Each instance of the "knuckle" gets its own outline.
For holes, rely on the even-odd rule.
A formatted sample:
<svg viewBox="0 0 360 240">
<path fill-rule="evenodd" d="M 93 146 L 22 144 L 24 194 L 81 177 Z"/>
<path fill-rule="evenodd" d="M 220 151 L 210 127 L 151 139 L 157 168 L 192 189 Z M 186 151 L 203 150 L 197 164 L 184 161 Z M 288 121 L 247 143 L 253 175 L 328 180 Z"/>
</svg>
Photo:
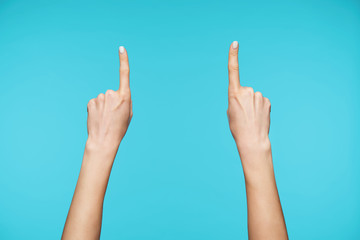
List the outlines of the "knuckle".
<svg viewBox="0 0 360 240">
<path fill-rule="evenodd" d="M 228 67 L 230 71 L 235 71 L 239 70 L 239 65 L 236 63 L 230 63 L 229 62 Z"/>
<path fill-rule="evenodd" d="M 233 50 L 230 50 L 229 54 L 230 52 L 230 56 L 238 56 L 238 52 L 236 50 L 232 49 Z"/>
<path fill-rule="evenodd" d="M 251 87 L 245 87 L 245 92 L 250 95 L 253 96 L 254 94 L 254 89 Z"/>
<path fill-rule="evenodd" d="M 231 96 L 229 95 L 235 96 L 239 95 L 240 92 L 241 94 L 241 88 L 235 87 L 234 87 L 229 84 L 228 91 L 228 95 Z"/>
<path fill-rule="evenodd" d="M 232 99 L 237 97 L 237 94 L 235 93 L 229 93 L 228 95 L 228 99 Z"/>
<path fill-rule="evenodd" d="M 261 92 L 256 92 L 255 95 L 255 97 L 260 98 L 264 97 L 263 96 Z"/>
<path fill-rule="evenodd" d="M 121 97 L 126 100 L 130 100 L 131 98 L 131 94 L 130 90 L 126 89 L 122 89 L 124 90 L 121 90 Z"/>
<path fill-rule="evenodd" d="M 264 99 L 265 103 L 269 106 L 271 106 L 271 103 L 269 99 L 265 97 Z"/>
<path fill-rule="evenodd" d="M 239 101 L 239 97 L 240 98 L 242 97 L 237 95 L 238 94 L 234 94 L 230 95 L 229 93 L 228 99 L 228 103 L 231 104 L 233 102 Z"/>
<path fill-rule="evenodd" d="M 102 93 L 100 93 L 97 98 L 100 100 L 104 99 L 105 95 Z"/>
<path fill-rule="evenodd" d="M 114 95 L 115 91 L 111 90 L 107 90 L 105 94 L 105 97 L 110 97 Z"/>
<path fill-rule="evenodd" d="M 88 108 L 91 108 L 93 105 L 94 107 L 95 101 L 96 100 L 92 99 L 90 100 L 89 101 L 87 105 Z"/>
<path fill-rule="evenodd" d="M 122 66 L 124 67 L 120 67 L 120 72 L 123 73 L 127 74 L 130 73 L 130 70 L 128 66 Z"/>
<path fill-rule="evenodd" d="M 228 96 L 230 98 L 235 98 L 239 96 L 241 92 L 240 89 L 230 89 L 229 87 Z"/>
</svg>

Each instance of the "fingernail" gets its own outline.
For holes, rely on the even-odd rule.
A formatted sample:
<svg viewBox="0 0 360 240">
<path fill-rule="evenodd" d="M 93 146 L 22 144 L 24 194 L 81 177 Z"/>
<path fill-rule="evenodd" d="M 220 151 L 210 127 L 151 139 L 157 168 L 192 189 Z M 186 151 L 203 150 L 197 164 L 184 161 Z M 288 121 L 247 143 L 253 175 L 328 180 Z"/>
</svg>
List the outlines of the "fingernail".
<svg viewBox="0 0 360 240">
<path fill-rule="evenodd" d="M 232 44 L 232 48 L 235 49 L 239 48 L 238 47 L 238 42 L 236 41 L 235 40 Z"/>
<path fill-rule="evenodd" d="M 125 48 L 122 46 L 119 47 L 120 54 L 123 54 L 125 52 Z"/>
</svg>

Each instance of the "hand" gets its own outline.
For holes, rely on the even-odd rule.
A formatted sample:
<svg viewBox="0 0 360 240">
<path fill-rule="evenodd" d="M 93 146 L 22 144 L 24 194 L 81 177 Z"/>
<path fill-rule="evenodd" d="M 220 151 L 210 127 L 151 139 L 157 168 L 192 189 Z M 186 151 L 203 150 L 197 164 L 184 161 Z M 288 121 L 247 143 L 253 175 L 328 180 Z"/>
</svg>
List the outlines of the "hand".
<svg viewBox="0 0 360 240">
<path fill-rule="evenodd" d="M 98 97 L 90 100 L 87 106 L 88 112 L 88 120 L 87 124 L 88 128 L 88 137 L 87 146 L 91 144 L 91 147 L 104 147 L 108 149 L 117 149 L 126 132 L 132 116 L 132 104 L 129 83 L 129 65 L 127 52 L 124 47 L 119 47 L 120 69 L 120 85 L 119 89 L 115 91 L 111 90 L 107 90 L 105 94 L 101 93 Z"/>
<path fill-rule="evenodd" d="M 238 53 L 238 42 L 234 41 L 230 47 L 228 64 L 229 76 L 228 101 L 229 103 L 227 113 L 231 132 L 235 140 L 241 156 L 247 154 L 270 149 L 270 143 L 268 135 L 270 123 L 270 109 L 271 107 L 269 99 L 265 97 L 259 92 L 254 93 L 253 88 L 240 86 L 239 74 Z"/>
</svg>

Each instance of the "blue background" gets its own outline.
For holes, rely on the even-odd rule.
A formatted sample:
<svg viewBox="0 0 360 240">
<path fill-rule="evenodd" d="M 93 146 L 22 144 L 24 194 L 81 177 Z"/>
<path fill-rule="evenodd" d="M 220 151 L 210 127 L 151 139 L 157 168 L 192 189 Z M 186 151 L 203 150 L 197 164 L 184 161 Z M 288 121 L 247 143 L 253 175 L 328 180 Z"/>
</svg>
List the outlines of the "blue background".
<svg viewBox="0 0 360 240">
<path fill-rule="evenodd" d="M 134 116 L 127 134 L 120 147 L 112 172 L 105 201 L 102 232 L 102 239 L 247 239 L 246 204 L 244 180 L 239 157 L 227 124 L 227 62 L 228 48 L 233 40 L 238 40 L 241 83 L 263 93 L 272 103 L 271 128 L 270 132 L 277 181 L 290 239 L 360 239 L 360 127 L 360 67 L 360 2 L 356 1 L 173 1 L 5 1 L 0 2 L 0 225 L 0 239 L 56 239 L 60 238 L 79 172 L 86 139 L 87 101 L 108 89 L 118 89 L 118 47 L 123 44 L 129 52 Z"/>
</svg>

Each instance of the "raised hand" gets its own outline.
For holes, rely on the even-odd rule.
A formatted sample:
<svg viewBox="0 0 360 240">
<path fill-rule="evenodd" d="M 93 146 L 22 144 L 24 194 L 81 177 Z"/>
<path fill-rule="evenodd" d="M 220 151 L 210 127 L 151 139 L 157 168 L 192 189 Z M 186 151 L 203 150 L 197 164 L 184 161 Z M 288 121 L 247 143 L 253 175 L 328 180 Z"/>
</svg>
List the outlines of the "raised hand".
<svg viewBox="0 0 360 240">
<path fill-rule="evenodd" d="M 93 147 L 103 147 L 115 149 L 118 147 L 127 130 L 129 124 L 132 117 L 132 105 L 129 81 L 129 64 L 127 52 L 124 47 L 119 47 L 120 69 L 120 85 L 118 90 L 107 90 L 105 94 L 101 93 L 95 98 L 90 100 L 87 107 L 88 109 L 88 135 L 89 135 L 87 144 Z"/>
<path fill-rule="evenodd" d="M 271 105 L 269 99 L 265 97 L 259 92 L 254 92 L 253 88 L 241 86 L 239 76 L 238 51 L 238 42 L 234 41 L 232 44 L 229 51 L 228 67 L 229 75 L 228 100 L 229 103 L 227 113 L 231 132 L 236 142 L 240 155 L 244 155 L 256 152 L 270 150 L 270 143 L 268 135 L 270 124 L 270 111 Z M 247 164 L 244 160 L 242 164 Z"/>
<path fill-rule="evenodd" d="M 268 135 L 270 123 L 270 101 L 259 92 L 255 92 L 251 87 L 240 86 L 238 56 L 238 42 L 233 42 L 230 47 L 228 64 L 229 76 L 229 82 L 228 97 L 229 103 L 227 113 L 231 132 L 236 142 L 242 164 L 245 177 L 248 211 L 248 229 L 249 239 L 288 239 L 285 222 L 276 185 L 272 159 L 270 140 Z"/>
<path fill-rule="evenodd" d="M 99 94 L 97 98 L 90 100 L 88 104 L 88 139 L 86 143 L 83 160 L 78 180 L 73 198 L 63 232 L 62 239 L 99 239 L 100 235 L 104 197 L 112 167 L 119 145 L 126 132 L 132 116 L 132 104 L 129 83 L 129 65 L 127 52 L 124 47 L 119 47 L 120 69 L 120 87 L 117 91 L 109 90 L 104 94 Z"/>
</svg>

